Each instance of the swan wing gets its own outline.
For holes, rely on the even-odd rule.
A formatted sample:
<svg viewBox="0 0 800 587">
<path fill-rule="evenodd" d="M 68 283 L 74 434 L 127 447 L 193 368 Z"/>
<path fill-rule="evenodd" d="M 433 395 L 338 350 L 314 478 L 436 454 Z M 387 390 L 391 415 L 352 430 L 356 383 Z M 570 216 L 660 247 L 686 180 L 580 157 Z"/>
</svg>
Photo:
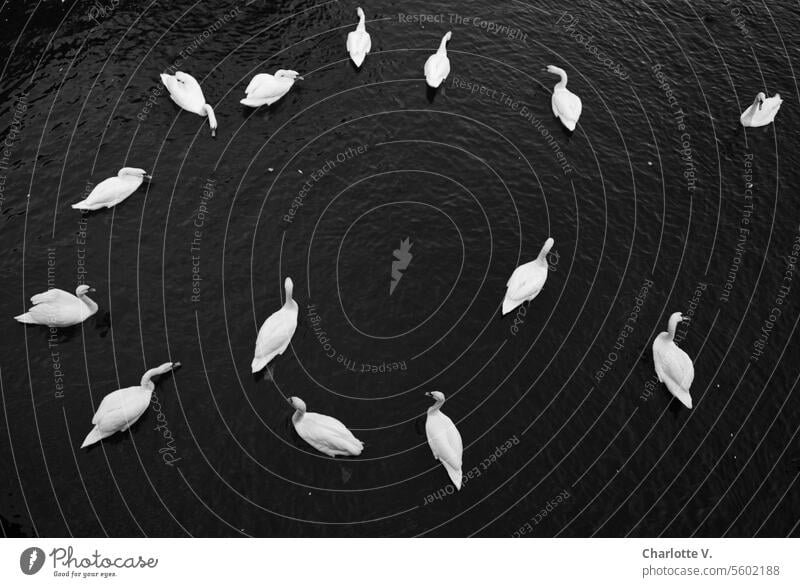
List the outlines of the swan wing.
<svg viewBox="0 0 800 587">
<path fill-rule="evenodd" d="M 578 96 L 566 89 L 556 90 L 554 96 L 554 100 L 559 117 L 563 118 L 566 122 L 577 123 L 582 111 L 582 101 Z"/>
<path fill-rule="evenodd" d="M 666 383 L 669 379 L 684 390 L 688 392 L 694 379 L 694 370 L 693 363 L 690 357 L 672 341 L 667 340 L 666 333 L 661 333 L 654 343 L 653 347 L 654 361 L 659 378 Z"/>
<path fill-rule="evenodd" d="M 269 316 L 260 329 L 258 334 L 256 343 L 255 356 L 260 357 L 269 356 L 268 361 L 277 354 L 281 354 L 288 346 L 295 331 L 297 326 L 297 313 L 285 307 L 282 308 Z"/>
<path fill-rule="evenodd" d="M 507 283 L 507 288 L 506 297 L 516 301 L 523 301 L 536 296 L 541 290 L 547 278 L 547 266 L 535 260 L 518 267 L 512 274 Z"/>
<path fill-rule="evenodd" d="M 150 403 L 150 394 L 144 393 L 141 387 L 134 386 L 114 391 L 103 398 L 92 420 L 92 424 L 96 425 L 103 432 L 113 432 L 126 429 L 140 418 Z"/>
<path fill-rule="evenodd" d="M 104 180 L 95 187 L 84 202 L 91 204 L 107 204 L 116 203 L 128 197 L 141 185 L 143 178 L 129 176 L 125 178 L 121 177 L 114 177 Z"/>
<path fill-rule="evenodd" d="M 276 78 L 269 74 L 258 74 L 251 82 L 246 91 L 246 94 L 249 99 L 264 99 L 277 98 L 286 94 L 293 84 L 294 80 L 287 78 Z"/>
<path fill-rule="evenodd" d="M 30 300 L 34 305 L 43 304 L 65 305 L 81 301 L 74 295 L 58 288 L 52 288 L 45 292 L 37 294 L 31 297 Z"/>
<path fill-rule="evenodd" d="M 342 455 L 357 455 L 361 453 L 363 445 L 341 421 L 332 417 L 315 413 L 305 413 L 297 428 L 299 435 L 316 449 L 331 456 Z"/>
<path fill-rule="evenodd" d="M 430 56 L 426 62 L 424 69 L 426 80 L 431 87 L 438 87 L 442 82 L 450 73 L 450 64 L 448 56 L 437 53 Z"/>
<path fill-rule="evenodd" d="M 437 414 L 429 415 L 426 422 L 426 435 L 434 457 L 445 463 L 454 469 L 460 470 L 462 465 L 463 444 L 460 434 L 451 419 L 443 413 L 439 412 Z"/>
</svg>

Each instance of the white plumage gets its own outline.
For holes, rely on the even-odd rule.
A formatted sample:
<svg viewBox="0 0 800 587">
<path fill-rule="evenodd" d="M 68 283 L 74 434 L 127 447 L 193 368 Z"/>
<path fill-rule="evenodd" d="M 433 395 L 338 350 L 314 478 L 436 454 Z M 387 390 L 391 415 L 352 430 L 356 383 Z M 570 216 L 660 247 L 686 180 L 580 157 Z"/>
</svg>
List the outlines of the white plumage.
<svg viewBox="0 0 800 587">
<path fill-rule="evenodd" d="M 357 14 L 359 18 L 359 22 L 356 29 L 348 34 L 347 38 L 346 47 L 352 61 L 357 67 L 361 66 L 366 56 L 371 51 L 371 39 L 370 34 L 366 32 L 365 23 L 365 14 L 361 7 L 357 7 Z"/>
<path fill-rule="evenodd" d="M 675 344 L 674 339 L 676 329 L 679 322 L 686 319 L 677 311 L 670 316 L 667 332 L 660 333 L 653 342 L 653 355 L 656 373 L 660 382 L 664 383 L 670 392 L 688 408 L 692 408 L 692 399 L 690 393 L 690 389 L 694 376 L 694 368 L 691 358 Z"/>
<path fill-rule="evenodd" d="M 435 459 L 439 460 L 445 468 L 456 489 L 460 490 L 462 483 L 462 464 L 463 444 L 460 434 L 451 419 L 440 411 L 445 399 L 444 395 L 438 391 L 425 394 L 435 399 L 435 404 L 427 410 L 427 417 L 425 426 L 428 443 Z"/>
<path fill-rule="evenodd" d="M 142 183 L 144 178 L 152 179 L 144 169 L 125 167 L 120 169 L 117 176 L 105 179 L 96 186 L 86 199 L 72 205 L 72 209 L 91 210 L 96 210 L 100 208 L 109 208 L 118 204 L 129 197 Z"/>
<path fill-rule="evenodd" d="M 354 436 L 342 422 L 332 417 L 316 413 L 306 412 L 306 405 L 300 398 L 292 397 L 288 400 L 296 410 L 292 417 L 294 427 L 300 437 L 315 449 L 331 457 L 347 455 L 352 456 L 359 456 L 363 449 L 363 443 Z"/>
<path fill-rule="evenodd" d="M 293 283 L 291 279 L 287 277 L 285 283 L 286 301 L 280 309 L 267 318 L 260 329 L 257 338 L 254 356 L 250 369 L 255 373 L 263 369 L 278 355 L 282 354 L 288 346 L 297 327 L 298 309 L 296 302 L 292 299 Z"/>
<path fill-rule="evenodd" d="M 567 89 L 567 75 L 564 70 L 555 66 L 547 65 L 547 71 L 560 76 L 561 80 L 555 85 L 551 101 L 552 109 L 555 116 L 559 118 L 563 125 L 570 131 L 574 131 L 582 111 L 582 103 L 579 97 Z"/>
<path fill-rule="evenodd" d="M 239 100 L 241 104 L 252 107 L 259 107 L 265 105 L 270 105 L 282 98 L 292 87 L 297 79 L 304 80 L 296 71 L 279 69 L 273 74 L 262 73 L 254 76 L 245 90 L 246 98 Z"/>
<path fill-rule="evenodd" d="M 98 311 L 98 305 L 86 295 L 95 290 L 87 285 L 81 285 L 76 288 L 76 296 L 60 289 L 54 288 L 31 297 L 31 303 L 35 305 L 30 308 L 28 312 L 15 316 L 15 320 L 23 323 L 44 325 L 51 327 L 67 327 L 81 323 Z"/>
<path fill-rule="evenodd" d="M 507 314 L 523 303 L 534 299 L 540 292 L 545 284 L 548 274 L 547 255 L 554 244 L 554 239 L 548 238 L 544 244 L 537 258 L 516 268 L 507 282 L 507 288 L 502 307 L 502 315 Z"/>
<path fill-rule="evenodd" d="M 203 116 L 208 116 L 212 135 L 215 136 L 215 131 L 217 127 L 217 122 L 214 111 L 210 104 L 206 103 L 201 87 L 194 77 L 189 74 L 182 72 L 176 72 L 175 75 L 161 74 L 160 77 L 162 82 L 169 92 L 172 99 L 179 107 L 190 112 Z"/>
<path fill-rule="evenodd" d="M 105 396 L 101 402 L 92 420 L 94 427 L 86 437 L 80 448 L 84 448 L 118 432 L 127 430 L 141 417 L 150 403 L 155 385 L 150 378 L 180 367 L 180 362 L 167 362 L 154 369 L 149 370 L 143 375 L 140 385 L 117 390 Z"/>
<path fill-rule="evenodd" d="M 441 41 L 440 46 L 436 53 L 430 56 L 426 61 L 424 67 L 424 71 L 427 84 L 433 88 L 438 88 L 450 72 L 450 63 L 447 54 L 446 44 L 451 38 L 451 33 L 449 30 L 443 37 Z"/>
<path fill-rule="evenodd" d="M 768 125 L 773 121 L 781 106 L 782 102 L 780 94 L 776 93 L 773 97 L 767 98 L 764 92 L 759 92 L 753 104 L 743 112 L 740 118 L 741 124 L 746 127 L 759 127 Z"/>
</svg>

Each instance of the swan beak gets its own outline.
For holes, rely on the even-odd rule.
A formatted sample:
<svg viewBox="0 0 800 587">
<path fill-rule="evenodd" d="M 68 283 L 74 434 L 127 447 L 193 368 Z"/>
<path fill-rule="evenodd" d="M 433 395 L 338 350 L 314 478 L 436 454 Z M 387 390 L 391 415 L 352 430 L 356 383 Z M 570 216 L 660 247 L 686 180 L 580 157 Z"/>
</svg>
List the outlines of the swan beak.
<svg viewBox="0 0 800 587">
<path fill-rule="evenodd" d="M 304 81 L 304 77 L 300 75 L 297 75 L 295 79 L 297 80 Z"/>
<path fill-rule="evenodd" d="M 691 321 L 690 317 L 684 316 L 682 314 L 681 320 L 682 322 L 686 322 L 687 323 Z"/>
<path fill-rule="evenodd" d="M 152 180 L 152 175 L 144 174 L 143 177 L 149 180 Z"/>
<path fill-rule="evenodd" d="M 216 137 L 216 131 L 215 129 L 211 129 L 211 133 L 212 137 Z"/>
<path fill-rule="evenodd" d="M 90 287 L 88 291 L 91 293 L 97 292 L 96 291 L 96 289 L 92 287 Z"/>
<path fill-rule="evenodd" d="M 424 395 L 428 397 L 431 397 L 431 393 L 429 392 L 425 392 Z"/>
<path fill-rule="evenodd" d="M 173 371 L 181 367 L 182 366 L 180 362 L 176 361 L 172 363 L 172 369 Z"/>
</svg>

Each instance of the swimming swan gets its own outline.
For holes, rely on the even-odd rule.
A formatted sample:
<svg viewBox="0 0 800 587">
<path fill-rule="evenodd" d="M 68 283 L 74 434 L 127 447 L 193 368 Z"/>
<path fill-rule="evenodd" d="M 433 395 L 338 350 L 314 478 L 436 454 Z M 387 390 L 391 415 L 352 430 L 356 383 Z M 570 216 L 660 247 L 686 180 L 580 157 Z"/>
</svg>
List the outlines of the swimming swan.
<svg viewBox="0 0 800 587">
<path fill-rule="evenodd" d="M 359 18 L 359 22 L 356 29 L 348 34 L 346 43 L 346 47 L 353 62 L 357 68 L 361 66 L 366 56 L 371 51 L 371 39 L 370 34 L 366 32 L 365 25 L 365 14 L 361 7 L 357 7 L 357 14 Z"/>
<path fill-rule="evenodd" d="M 341 421 L 326 415 L 306 412 L 306 405 L 300 398 L 292 397 L 288 401 L 296 410 L 292 417 L 294 427 L 300 437 L 315 449 L 331 457 L 346 455 L 353 456 L 360 455 L 364 447 L 363 443 L 354 436 Z"/>
<path fill-rule="evenodd" d="M 44 325 L 51 327 L 66 327 L 78 324 L 95 314 L 99 306 L 85 294 L 96 291 L 88 285 L 81 285 L 76 288 L 76 296 L 65 291 L 55 288 L 33 296 L 30 300 L 33 305 L 28 312 L 15 316 L 15 320 L 23 323 Z"/>
<path fill-rule="evenodd" d="M 445 401 L 444 395 L 438 391 L 424 394 L 435 399 L 435 404 L 427 410 L 427 417 L 425 426 L 427 439 L 434 457 L 442 463 L 455 487 L 460 490 L 462 483 L 462 462 L 463 446 L 460 434 L 451 419 L 439 410 Z"/>
<path fill-rule="evenodd" d="M 71 206 L 75 209 L 88 210 L 96 210 L 100 208 L 109 208 L 118 204 L 129 197 L 142 183 L 144 178 L 152 179 L 151 175 L 147 175 L 145 170 L 138 168 L 125 167 L 120 169 L 117 176 L 105 179 L 94 188 L 87 198 Z"/>
<path fill-rule="evenodd" d="M 554 115 L 559 118 L 563 125 L 570 131 L 574 131 L 577 123 L 582 111 L 582 103 L 580 98 L 566 88 L 567 82 L 567 76 L 566 71 L 556 66 L 548 65 L 546 69 L 547 72 L 560 76 L 561 80 L 555 85 L 552 96 L 551 104 Z"/>
<path fill-rule="evenodd" d="M 304 79 L 294 70 L 284 70 L 280 69 L 273 74 L 257 74 L 250 82 L 245 91 L 247 97 L 239 101 L 241 104 L 251 107 L 257 107 L 265 105 L 270 105 L 277 101 L 287 94 L 296 81 Z"/>
<path fill-rule="evenodd" d="M 101 402 L 92 420 L 94 427 L 86 437 L 80 448 L 85 448 L 117 432 L 124 432 L 140 418 L 150 403 L 155 386 L 150 378 L 181 367 L 179 362 L 167 362 L 156 368 L 148 370 L 143 376 L 139 386 L 133 386 L 117 390 L 105 396 Z"/>
<path fill-rule="evenodd" d="M 297 303 L 292 299 L 293 283 L 288 276 L 285 280 L 285 288 L 286 300 L 282 307 L 267 318 L 260 329 L 257 338 L 254 356 L 251 366 L 252 372 L 255 373 L 265 368 L 269 362 L 286 350 L 297 327 L 298 311 Z"/>
<path fill-rule="evenodd" d="M 424 67 L 424 71 L 427 84 L 433 88 L 438 88 L 450 72 L 450 63 L 447 55 L 446 44 L 451 38 L 451 33 L 449 30 L 442 38 L 438 51 L 427 59 Z"/>
<path fill-rule="evenodd" d="M 664 383 L 670 392 L 688 408 L 692 408 L 692 400 L 690 394 L 690 389 L 694 376 L 694 369 L 692 361 L 688 355 L 674 343 L 674 338 L 677 325 L 680 321 L 689 320 L 683 317 L 681 313 L 677 312 L 670 316 L 668 326 L 668 332 L 662 332 L 656 338 L 653 344 L 653 355 L 656 373 L 660 382 Z"/>
<path fill-rule="evenodd" d="M 507 314 L 523 303 L 534 299 L 541 291 L 546 281 L 548 274 L 548 268 L 547 255 L 554 244 L 554 238 L 548 238 L 536 259 L 516 268 L 507 282 L 507 288 L 502 307 L 502 315 Z"/>
<path fill-rule="evenodd" d="M 764 92 L 759 92 L 753 104 L 743 112 L 740 118 L 741 124 L 746 127 L 759 127 L 768 125 L 773 121 L 783 101 L 777 92 L 773 97 L 767 98 Z"/>
<path fill-rule="evenodd" d="M 176 72 L 175 75 L 161 74 L 160 77 L 162 82 L 169 92 L 172 99 L 178 106 L 185 110 L 204 116 L 208 116 L 213 137 L 217 127 L 217 121 L 213 109 L 210 104 L 206 103 L 201 87 L 194 77 L 184 72 Z"/>
</svg>

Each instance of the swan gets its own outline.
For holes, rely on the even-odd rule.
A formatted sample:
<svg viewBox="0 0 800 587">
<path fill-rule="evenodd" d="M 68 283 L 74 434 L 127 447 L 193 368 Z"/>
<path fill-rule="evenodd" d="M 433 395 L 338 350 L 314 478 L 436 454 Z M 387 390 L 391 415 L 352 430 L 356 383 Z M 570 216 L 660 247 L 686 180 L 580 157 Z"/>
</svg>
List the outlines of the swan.
<svg viewBox="0 0 800 587">
<path fill-rule="evenodd" d="M 365 23 L 365 13 L 359 6 L 356 11 L 359 18 L 359 23 L 356 29 L 348 34 L 347 38 L 346 47 L 353 62 L 358 67 L 360 68 L 366 56 L 371 50 L 371 39 L 370 34 L 366 32 Z"/>
<path fill-rule="evenodd" d="M 194 77 L 186 73 L 178 71 L 174 75 L 162 74 L 160 76 L 162 82 L 169 92 L 172 99 L 178 106 L 185 110 L 204 116 L 208 116 L 213 137 L 217 127 L 217 121 L 213 109 L 210 104 L 206 103 L 201 87 Z"/>
<path fill-rule="evenodd" d="M 125 167 L 120 169 L 116 177 L 107 178 L 98 184 L 84 200 L 72 205 L 72 209 L 89 210 L 96 210 L 100 208 L 109 208 L 118 204 L 129 197 L 142 183 L 144 178 L 153 179 L 144 169 Z"/>
<path fill-rule="evenodd" d="M 434 457 L 442 463 L 455 487 L 460 490 L 462 483 L 462 464 L 463 444 L 460 434 L 451 419 L 439 410 L 445 401 L 445 397 L 439 390 L 424 394 L 435 399 L 435 404 L 428 409 L 425 428 L 428 442 Z"/>
<path fill-rule="evenodd" d="M 67 327 L 81 323 L 93 315 L 98 311 L 98 305 L 85 294 L 96 290 L 87 285 L 81 285 L 76 288 L 76 294 L 74 295 L 60 289 L 52 288 L 45 292 L 32 296 L 30 300 L 33 305 L 26 313 L 16 316 L 14 319 L 22 323 L 45 325 L 51 327 Z"/>
<path fill-rule="evenodd" d="M 547 72 L 560 76 L 560 82 L 556 84 L 554 88 L 551 102 L 554 115 L 559 118 L 563 125 L 570 131 L 574 131 L 577 123 L 582 111 L 582 103 L 580 98 L 566 88 L 567 82 L 567 75 L 565 70 L 549 64 L 546 69 Z"/>
<path fill-rule="evenodd" d="M 674 338 L 677 325 L 680 321 L 688 321 L 679 311 L 670 315 L 667 332 L 660 333 L 653 342 L 653 355 L 656 373 L 660 382 L 664 383 L 670 392 L 688 408 L 692 409 L 692 401 L 689 390 L 694 378 L 694 369 L 692 361 L 688 355 L 674 343 Z"/>
<path fill-rule="evenodd" d="M 141 380 L 140 385 L 119 389 L 105 396 L 101 402 L 92 420 L 93 428 L 86 437 L 80 448 L 85 448 L 117 432 L 124 432 L 140 418 L 150 403 L 155 386 L 151 379 L 156 376 L 181 367 L 179 362 L 166 362 L 158 367 L 146 371 Z"/>
<path fill-rule="evenodd" d="M 240 103 L 246 106 L 255 107 L 266 105 L 270 105 L 282 98 L 291 88 L 294 84 L 296 80 L 304 80 L 296 71 L 279 69 L 273 74 L 257 74 L 250 82 L 245 91 L 247 97 L 241 100 Z"/>
<path fill-rule="evenodd" d="M 363 443 L 354 436 L 341 421 L 326 415 L 306 412 L 306 403 L 296 397 L 291 397 L 288 402 L 296 409 L 292 417 L 292 423 L 299 436 L 315 449 L 331 457 L 345 455 L 356 456 L 360 455 L 364 447 Z"/>
<path fill-rule="evenodd" d="M 516 268 L 507 282 L 507 288 L 502 307 L 502 315 L 507 314 L 523 303 L 534 299 L 541 291 L 546 281 L 548 273 L 547 255 L 555 243 L 553 238 L 547 238 L 536 259 Z"/>
<path fill-rule="evenodd" d="M 292 299 L 293 283 L 291 279 L 287 277 L 284 284 L 286 297 L 285 302 L 281 308 L 268 317 L 261 327 L 258 333 L 254 356 L 251 366 L 252 372 L 255 373 L 267 367 L 268 363 L 286 350 L 297 327 L 298 311 L 297 303 Z"/>
<path fill-rule="evenodd" d="M 741 124 L 746 127 L 759 127 L 768 125 L 773 121 L 782 103 L 781 95 L 777 93 L 772 97 L 767 98 L 764 92 L 759 92 L 753 104 L 743 112 L 740 118 Z"/>
<path fill-rule="evenodd" d="M 450 63 L 447 55 L 446 44 L 451 38 L 451 33 L 449 30 L 442 38 L 438 51 L 427 59 L 424 67 L 424 71 L 427 84 L 433 88 L 438 88 L 450 72 Z"/>
</svg>

